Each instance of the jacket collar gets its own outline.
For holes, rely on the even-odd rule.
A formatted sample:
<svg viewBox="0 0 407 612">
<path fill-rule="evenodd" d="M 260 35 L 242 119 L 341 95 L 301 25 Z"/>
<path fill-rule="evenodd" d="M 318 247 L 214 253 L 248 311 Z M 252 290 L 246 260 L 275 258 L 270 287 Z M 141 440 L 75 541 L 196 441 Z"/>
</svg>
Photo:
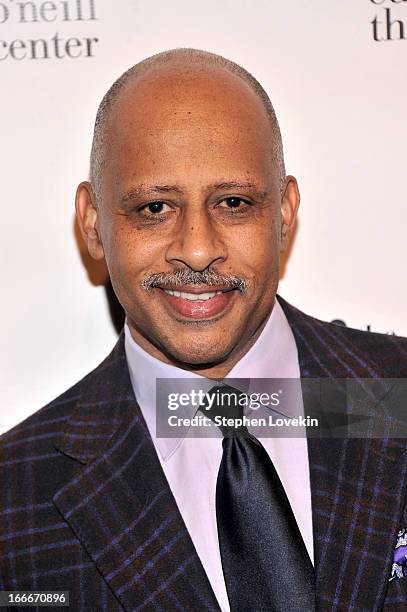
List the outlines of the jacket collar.
<svg viewBox="0 0 407 612">
<path fill-rule="evenodd" d="M 124 333 L 122 332 L 113 350 L 101 364 L 81 381 L 79 399 L 72 412 L 64 431 L 62 431 L 56 446 L 60 451 L 81 463 L 86 464 L 105 450 L 107 444 L 121 424 L 122 420 L 128 420 L 132 414 L 139 414 L 142 428 L 142 419 L 131 385 L 124 350 Z"/>
</svg>

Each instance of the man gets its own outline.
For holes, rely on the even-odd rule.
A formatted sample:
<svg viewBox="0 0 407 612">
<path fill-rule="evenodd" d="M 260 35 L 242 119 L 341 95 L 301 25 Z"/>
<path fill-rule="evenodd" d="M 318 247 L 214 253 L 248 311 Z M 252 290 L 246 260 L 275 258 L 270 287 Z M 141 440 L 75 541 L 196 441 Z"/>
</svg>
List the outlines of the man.
<svg viewBox="0 0 407 612">
<path fill-rule="evenodd" d="M 279 277 L 279 257 L 287 245 L 300 202 L 296 178 L 285 174 L 280 132 L 274 110 L 264 90 L 245 70 L 221 57 L 196 50 L 175 50 L 154 56 L 130 69 L 112 86 L 99 107 L 92 146 L 90 182 L 79 184 L 76 201 L 77 218 L 91 256 L 106 260 L 115 292 L 126 313 L 126 327 L 111 355 L 77 385 L 1 438 L 2 521 L 1 574 L 3 590 L 69 590 L 72 610 L 365 610 L 403 610 L 407 603 L 407 579 L 391 579 L 398 531 L 407 526 L 405 510 L 407 461 L 404 440 L 396 438 L 266 438 L 259 443 L 247 429 L 239 436 L 221 431 L 225 438 L 160 438 L 155 431 L 155 386 L 157 378 L 260 379 L 272 378 L 389 379 L 407 377 L 407 340 L 366 333 L 321 322 L 304 314 L 276 296 Z M 369 396 L 369 408 L 380 404 L 383 388 Z"/>
</svg>

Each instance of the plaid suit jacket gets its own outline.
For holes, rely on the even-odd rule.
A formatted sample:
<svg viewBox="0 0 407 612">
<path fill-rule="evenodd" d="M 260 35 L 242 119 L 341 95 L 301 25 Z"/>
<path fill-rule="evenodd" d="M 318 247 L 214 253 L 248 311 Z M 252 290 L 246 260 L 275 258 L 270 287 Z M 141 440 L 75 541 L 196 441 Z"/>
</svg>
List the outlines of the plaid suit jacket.
<svg viewBox="0 0 407 612">
<path fill-rule="evenodd" d="M 100 366 L 64 394 L 0 438 L 0 590 L 69 590 L 71 611 L 219 611 L 219 607 L 166 480 L 131 386 L 125 357 L 123 334 L 112 352 Z M 406 504 L 407 460 L 405 439 L 316 439 L 308 439 L 315 557 L 317 609 L 323 611 L 394 611 L 407 609 L 407 578 L 388 583 L 398 528 L 407 526 Z M 298 349 L 302 377 L 407 377 L 407 339 L 362 332 L 322 322 L 304 314 L 278 298 L 293 330 Z"/>
</svg>

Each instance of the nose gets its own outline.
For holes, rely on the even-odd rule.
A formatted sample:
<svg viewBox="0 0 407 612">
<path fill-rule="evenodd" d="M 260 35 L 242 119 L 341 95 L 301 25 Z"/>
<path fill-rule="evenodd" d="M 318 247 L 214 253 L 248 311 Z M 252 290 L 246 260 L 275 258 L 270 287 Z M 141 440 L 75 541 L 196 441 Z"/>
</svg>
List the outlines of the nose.
<svg viewBox="0 0 407 612">
<path fill-rule="evenodd" d="M 210 214 L 206 209 L 193 210 L 185 211 L 180 224 L 176 230 L 176 235 L 168 247 L 166 254 L 166 261 L 178 267 L 181 265 L 186 266 L 195 271 L 202 271 L 212 265 L 218 264 L 226 260 L 227 256 L 226 245 L 215 223 L 210 217 Z"/>
</svg>

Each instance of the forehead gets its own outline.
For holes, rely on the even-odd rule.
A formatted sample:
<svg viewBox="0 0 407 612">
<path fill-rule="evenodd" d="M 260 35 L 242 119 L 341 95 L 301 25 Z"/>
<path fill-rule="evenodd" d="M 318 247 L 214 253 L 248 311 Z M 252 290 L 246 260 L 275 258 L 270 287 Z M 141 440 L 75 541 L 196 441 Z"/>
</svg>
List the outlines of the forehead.
<svg viewBox="0 0 407 612">
<path fill-rule="evenodd" d="M 117 97 L 110 112 L 108 127 L 124 137 L 130 128 L 153 128 L 166 127 L 169 122 L 181 122 L 187 119 L 190 124 L 200 124 L 201 128 L 213 127 L 214 120 L 218 121 L 219 128 L 223 123 L 234 123 L 237 129 L 249 129 L 254 119 L 256 127 L 262 127 L 264 136 L 270 136 L 270 122 L 262 100 L 249 85 L 238 76 L 221 67 L 213 66 L 189 66 L 184 63 L 166 65 L 153 67 L 139 77 L 131 78 Z"/>
<path fill-rule="evenodd" d="M 162 165 L 172 172 L 179 170 L 180 160 L 188 161 L 189 171 L 192 163 L 207 167 L 212 174 L 217 166 L 224 176 L 228 168 L 234 172 L 237 164 L 270 166 L 272 146 L 272 131 L 270 121 L 262 100 L 240 77 L 222 68 L 214 67 L 190 67 L 183 65 L 172 65 L 151 69 L 143 76 L 132 79 L 123 89 L 114 103 L 107 122 L 107 149 L 105 153 L 111 170 L 119 176 L 131 167 L 133 172 L 148 173 Z"/>
</svg>

